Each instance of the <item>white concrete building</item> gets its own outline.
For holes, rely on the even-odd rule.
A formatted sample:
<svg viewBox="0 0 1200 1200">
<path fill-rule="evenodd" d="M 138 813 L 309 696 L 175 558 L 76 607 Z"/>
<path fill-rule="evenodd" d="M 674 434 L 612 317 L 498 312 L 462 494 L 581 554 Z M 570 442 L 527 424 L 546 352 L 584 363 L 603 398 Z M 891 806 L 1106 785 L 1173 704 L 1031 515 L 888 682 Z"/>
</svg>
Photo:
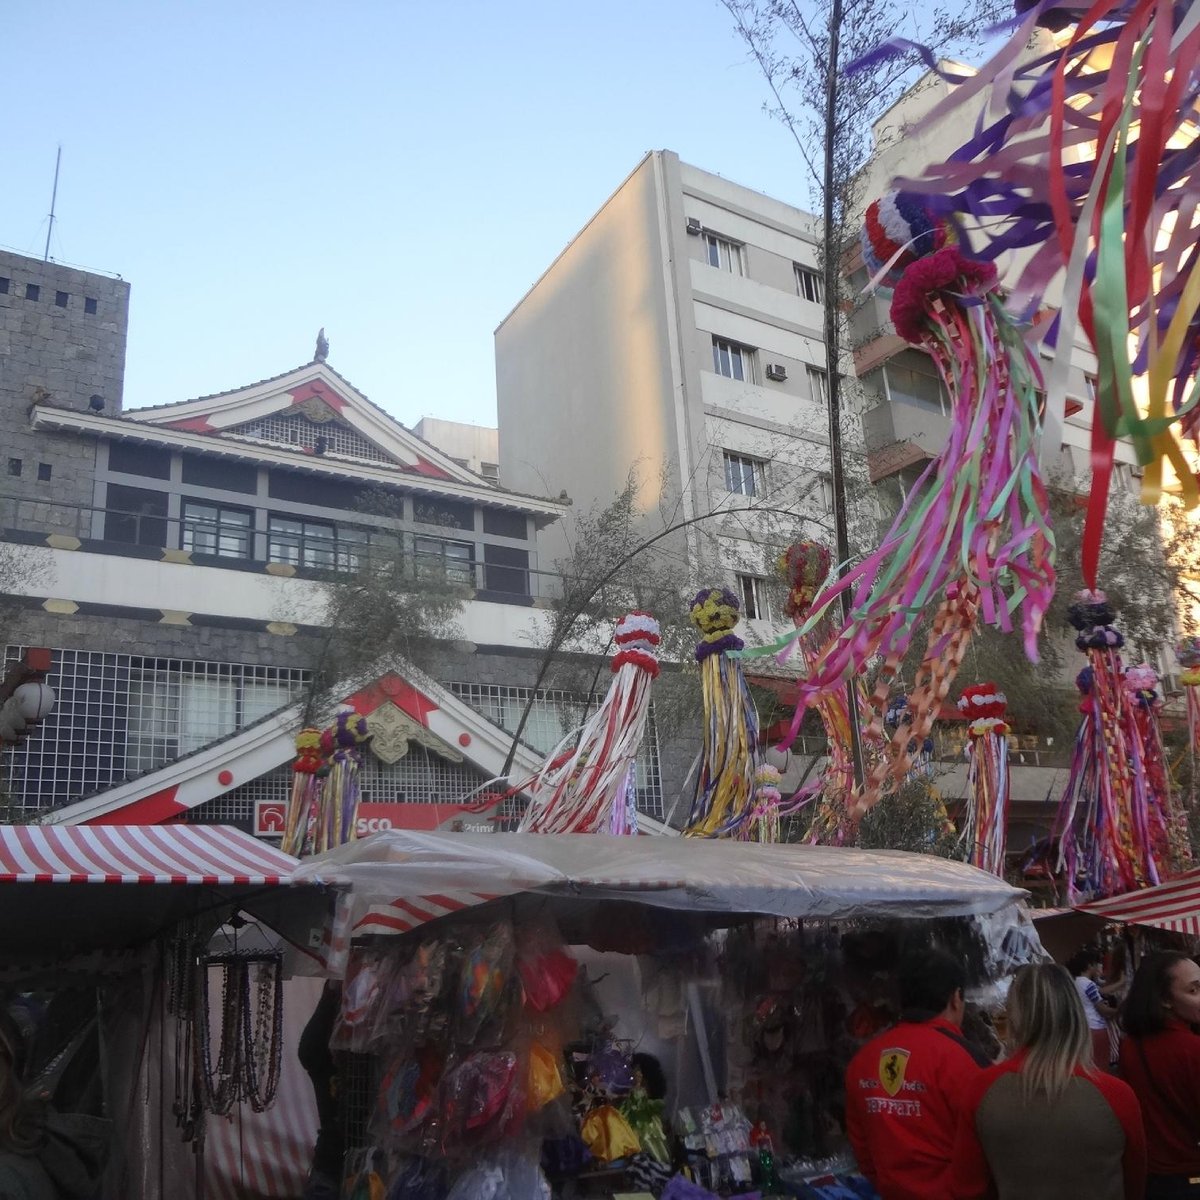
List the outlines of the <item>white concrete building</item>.
<svg viewBox="0 0 1200 1200">
<path fill-rule="evenodd" d="M 440 450 L 459 465 L 465 467 L 492 483 L 499 482 L 498 430 L 494 427 L 482 426 L 425 416 L 413 428 L 414 433 Z"/>
<path fill-rule="evenodd" d="M 806 534 L 832 540 L 821 292 L 813 218 L 800 210 L 685 163 L 666 150 L 648 153 L 495 330 L 501 476 L 505 486 L 556 497 L 564 490 L 579 508 L 610 501 L 636 469 L 648 526 L 716 514 L 679 537 L 703 578 L 739 587 L 746 616 L 765 625 L 771 615 L 765 581 L 772 576 L 776 548 Z M 553 560 L 556 530 L 545 531 L 543 561 Z"/>
</svg>

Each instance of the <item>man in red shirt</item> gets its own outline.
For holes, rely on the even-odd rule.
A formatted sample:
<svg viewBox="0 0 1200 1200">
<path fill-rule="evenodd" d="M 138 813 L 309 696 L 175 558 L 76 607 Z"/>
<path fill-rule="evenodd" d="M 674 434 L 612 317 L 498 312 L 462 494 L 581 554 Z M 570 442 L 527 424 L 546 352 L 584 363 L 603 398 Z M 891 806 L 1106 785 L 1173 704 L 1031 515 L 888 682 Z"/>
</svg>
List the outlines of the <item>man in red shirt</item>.
<svg viewBox="0 0 1200 1200">
<path fill-rule="evenodd" d="M 960 1100 L 969 1084 L 989 1061 L 961 1036 L 966 976 L 961 963 L 943 950 L 926 950 L 909 955 L 899 969 L 902 1022 L 867 1042 L 852 1059 L 845 1075 L 847 1132 L 860 1167 L 884 1200 L 945 1200 L 949 1195 L 949 1175 Z"/>
</svg>

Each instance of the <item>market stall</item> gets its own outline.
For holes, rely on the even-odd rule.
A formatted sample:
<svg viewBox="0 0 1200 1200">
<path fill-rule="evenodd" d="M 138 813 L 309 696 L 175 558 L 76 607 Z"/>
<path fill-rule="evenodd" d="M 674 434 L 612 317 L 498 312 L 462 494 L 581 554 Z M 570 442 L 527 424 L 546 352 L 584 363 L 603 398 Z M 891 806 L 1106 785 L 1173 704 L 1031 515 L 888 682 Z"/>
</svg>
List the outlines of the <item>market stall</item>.
<svg viewBox="0 0 1200 1200">
<path fill-rule="evenodd" d="M 842 1134 L 842 1071 L 854 1049 L 896 1016 L 894 965 L 906 950 L 940 944 L 966 962 L 977 994 L 1040 949 L 1019 903 L 1023 893 L 966 864 L 903 853 L 726 841 L 507 834 L 475 835 L 392 831 L 350 844 L 300 864 L 294 876 L 342 889 L 325 935 L 326 972 L 343 981 L 341 1006 L 331 1039 L 341 1058 L 348 1171 L 344 1194 L 430 1197 L 669 1194 L 687 1185 L 725 1196 L 761 1192 L 811 1196 L 814 1178 L 828 1188 L 857 1186 Z"/>
<path fill-rule="evenodd" d="M 234 1196 L 232 1181 L 258 1165 L 237 1100 L 229 1109 L 237 1121 L 216 1121 L 207 1140 L 204 1090 L 195 1052 L 180 1064 L 181 1030 L 194 1033 L 189 1050 L 208 1046 L 208 1027 L 193 1003 L 210 976 L 214 992 L 229 977 L 282 982 L 283 966 L 277 938 L 265 929 L 294 900 L 298 928 L 320 911 L 319 888 L 291 889 L 294 859 L 231 827 L 179 825 L 155 826 L 0 826 L 0 899 L 7 919 L 0 942 L 4 1005 L 21 1020 L 37 1089 L 61 1110 L 105 1119 L 110 1130 L 102 1195 L 113 1200 L 133 1195 L 200 1196 Z M 195 964 L 189 978 L 198 986 L 186 996 L 169 960 L 172 947 Z M 314 1121 L 291 1111 L 297 1154 L 310 1139 Z M 213 1013 L 210 1022 L 219 1040 L 225 1015 Z M 258 1101 L 275 1092 L 265 1080 Z M 192 1103 L 196 1111 L 183 1115 L 181 1105 Z"/>
</svg>

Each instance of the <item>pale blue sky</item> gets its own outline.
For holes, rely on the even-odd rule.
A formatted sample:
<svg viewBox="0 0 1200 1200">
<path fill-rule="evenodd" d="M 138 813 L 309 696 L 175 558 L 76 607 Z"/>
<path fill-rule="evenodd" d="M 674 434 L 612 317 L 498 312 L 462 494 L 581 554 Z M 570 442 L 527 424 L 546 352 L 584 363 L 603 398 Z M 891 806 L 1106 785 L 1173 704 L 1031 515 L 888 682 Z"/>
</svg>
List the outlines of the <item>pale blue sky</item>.
<svg viewBox="0 0 1200 1200">
<path fill-rule="evenodd" d="M 5 132 L 0 245 L 41 256 L 57 143 L 64 147 L 52 258 L 121 275 L 133 284 L 125 400 L 129 407 L 178 400 L 249 383 L 308 361 L 319 325 L 331 340 L 330 362 L 378 403 L 410 425 L 425 414 L 489 424 L 495 419 L 492 331 L 498 322 L 649 148 L 673 148 L 688 162 L 805 207 L 805 169 L 785 129 L 761 111 L 767 92 L 717 0 L 531 0 L 416 3 L 411 0 L 204 0 L 4 0 Z"/>
</svg>

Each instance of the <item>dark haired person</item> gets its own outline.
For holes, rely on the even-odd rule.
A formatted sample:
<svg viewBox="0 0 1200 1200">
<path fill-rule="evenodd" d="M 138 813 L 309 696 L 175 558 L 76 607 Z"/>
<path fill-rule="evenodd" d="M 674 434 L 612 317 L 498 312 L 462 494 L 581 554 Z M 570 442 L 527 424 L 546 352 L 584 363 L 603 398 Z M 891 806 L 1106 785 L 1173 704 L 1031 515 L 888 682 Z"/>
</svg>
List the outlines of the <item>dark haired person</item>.
<svg viewBox="0 0 1200 1200">
<path fill-rule="evenodd" d="M 1120 1054 L 1121 1073 L 1139 1099 L 1144 1115 L 1148 1156 L 1147 1200 L 1173 1200 L 1177 1197 L 1200 1197 L 1200 1038 L 1195 1031 L 1200 1024 L 1200 966 L 1182 953 L 1158 952 L 1146 956 L 1137 969 L 1122 1011 L 1124 1034 Z"/>
<path fill-rule="evenodd" d="M 1078 1197 L 1093 1200 L 1142 1200 L 1146 1165 L 1145 1142 L 1139 1105 L 1129 1086 L 1093 1065 L 1092 1043 L 1084 1006 L 1069 973 L 1057 964 L 1026 965 L 1015 976 L 1007 997 L 1012 1056 L 981 1074 L 965 1092 L 956 1138 L 951 1193 L 955 1200 L 1053 1200 Z"/>
<path fill-rule="evenodd" d="M 1118 1008 L 1103 993 L 1101 987 L 1102 953 L 1096 948 L 1084 948 L 1077 952 L 1066 964 L 1082 1001 L 1092 1046 L 1094 1064 L 1098 1070 L 1109 1070 L 1112 1059 L 1112 1052 L 1108 1022 L 1117 1016 Z"/>
<path fill-rule="evenodd" d="M 949 1174 L 960 1098 L 988 1060 L 962 1037 L 961 1029 L 964 1007 L 965 972 L 961 962 L 941 950 L 927 950 L 908 955 L 900 965 L 899 976 L 902 1016 L 899 1024 L 868 1041 L 851 1060 L 845 1075 L 847 1132 L 860 1167 L 883 1200 L 941 1200 L 949 1195 Z"/>
<path fill-rule="evenodd" d="M 28 1100 L 23 1079 L 25 1047 L 19 1027 L 7 1012 L 0 1011 L 0 1197 L 4 1200 L 89 1200 L 98 1193 L 112 1130 L 107 1120 L 79 1114 L 60 1114 Z"/>
</svg>

